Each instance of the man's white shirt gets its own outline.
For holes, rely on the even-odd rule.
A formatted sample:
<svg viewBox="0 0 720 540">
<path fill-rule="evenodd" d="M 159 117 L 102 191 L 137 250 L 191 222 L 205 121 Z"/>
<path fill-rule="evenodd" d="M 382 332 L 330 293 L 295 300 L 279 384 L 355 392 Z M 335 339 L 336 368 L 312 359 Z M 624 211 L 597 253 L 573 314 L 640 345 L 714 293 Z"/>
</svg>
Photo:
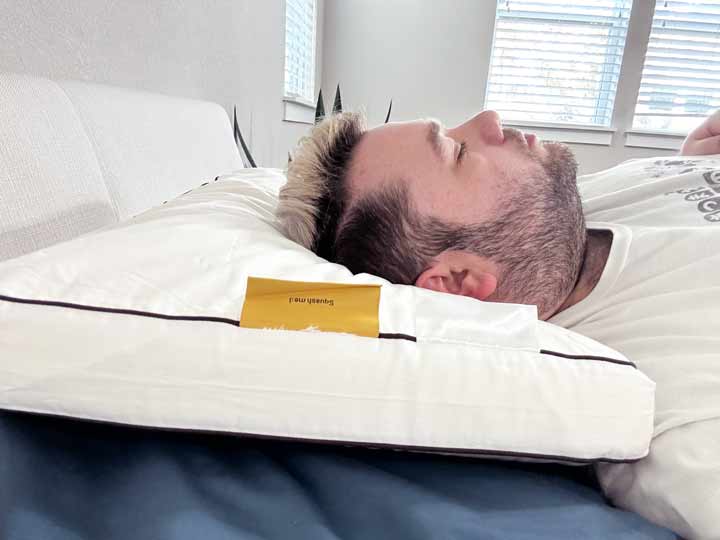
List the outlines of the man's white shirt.
<svg viewBox="0 0 720 540">
<path fill-rule="evenodd" d="M 597 285 L 587 298 L 549 321 L 593 338 L 621 351 L 657 384 L 655 431 L 648 457 L 634 464 L 602 465 L 597 469 L 604 490 L 616 504 L 635 511 L 689 538 L 720 538 L 720 155 L 707 157 L 682 157 L 636 160 L 578 179 L 589 229 L 612 230 L 613 239 L 608 261 Z"/>
</svg>

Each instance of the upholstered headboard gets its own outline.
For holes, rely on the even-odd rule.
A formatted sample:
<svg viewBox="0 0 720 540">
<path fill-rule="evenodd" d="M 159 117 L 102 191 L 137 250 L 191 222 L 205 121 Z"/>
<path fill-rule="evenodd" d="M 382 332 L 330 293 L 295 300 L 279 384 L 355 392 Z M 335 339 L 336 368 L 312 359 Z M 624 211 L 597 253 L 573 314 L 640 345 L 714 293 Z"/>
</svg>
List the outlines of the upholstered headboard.
<svg viewBox="0 0 720 540">
<path fill-rule="evenodd" d="M 54 81 L 30 76 L 0 73 L 0 260 L 14 257 L 93 230 L 141 212 L 219 175 L 243 168 L 235 145 L 228 116 L 218 104 L 72 81 Z"/>
</svg>

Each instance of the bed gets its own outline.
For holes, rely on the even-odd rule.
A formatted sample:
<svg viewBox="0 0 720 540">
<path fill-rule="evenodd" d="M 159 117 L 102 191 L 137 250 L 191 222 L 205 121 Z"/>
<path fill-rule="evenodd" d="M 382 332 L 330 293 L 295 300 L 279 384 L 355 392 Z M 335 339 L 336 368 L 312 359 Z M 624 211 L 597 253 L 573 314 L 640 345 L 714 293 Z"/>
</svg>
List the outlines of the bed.
<svg viewBox="0 0 720 540">
<path fill-rule="evenodd" d="M 152 430 L 6 411 L 0 413 L 0 536 L 7 539 L 220 538 L 557 538 L 667 539 L 675 536 L 635 515 L 609 506 L 599 491 L 591 467 L 514 463 L 373 449 L 280 442 L 219 435 Z M 225 112 L 217 105 L 114 88 L 6 74 L 0 76 L 0 261 L 122 221 L 231 170 L 242 168 Z"/>
</svg>

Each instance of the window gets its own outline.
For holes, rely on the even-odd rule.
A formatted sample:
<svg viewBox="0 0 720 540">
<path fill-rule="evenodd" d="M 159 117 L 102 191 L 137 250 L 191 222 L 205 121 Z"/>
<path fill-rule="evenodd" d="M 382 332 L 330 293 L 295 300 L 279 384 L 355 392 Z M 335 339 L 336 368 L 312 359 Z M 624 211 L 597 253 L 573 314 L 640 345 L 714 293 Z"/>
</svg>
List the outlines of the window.
<svg viewBox="0 0 720 540">
<path fill-rule="evenodd" d="M 610 126 L 626 38 L 632 0 L 576 0 L 569 2 L 558 0 L 498 0 L 493 48 L 486 94 L 486 108 L 496 109 L 504 119 L 517 121 L 577 124 L 591 126 Z"/>
<path fill-rule="evenodd" d="M 701 119 L 720 106 L 720 0 L 657 0 L 652 25 L 633 122 L 633 129 L 686 133 L 699 124 Z"/>
<path fill-rule="evenodd" d="M 286 97 L 312 104 L 314 99 L 315 57 L 316 5 L 315 0 L 286 0 L 285 35 L 285 88 L 284 92 Z"/>
</svg>

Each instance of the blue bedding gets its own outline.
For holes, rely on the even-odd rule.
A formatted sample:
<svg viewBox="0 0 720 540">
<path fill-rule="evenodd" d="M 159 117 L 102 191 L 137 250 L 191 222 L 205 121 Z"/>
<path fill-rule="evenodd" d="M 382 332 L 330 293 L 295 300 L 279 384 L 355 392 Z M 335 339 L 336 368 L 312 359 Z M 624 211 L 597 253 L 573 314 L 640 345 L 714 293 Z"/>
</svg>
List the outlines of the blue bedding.
<svg viewBox="0 0 720 540">
<path fill-rule="evenodd" d="M 352 539 L 393 540 L 416 539 L 553 539 L 667 540 L 676 536 L 632 514 L 610 507 L 602 500 L 590 468 L 519 464 L 377 450 L 249 440 L 229 436 L 153 431 L 0 411 L 0 537 L 4 540 L 155 540 L 286 539 L 299 540 Z"/>
</svg>

